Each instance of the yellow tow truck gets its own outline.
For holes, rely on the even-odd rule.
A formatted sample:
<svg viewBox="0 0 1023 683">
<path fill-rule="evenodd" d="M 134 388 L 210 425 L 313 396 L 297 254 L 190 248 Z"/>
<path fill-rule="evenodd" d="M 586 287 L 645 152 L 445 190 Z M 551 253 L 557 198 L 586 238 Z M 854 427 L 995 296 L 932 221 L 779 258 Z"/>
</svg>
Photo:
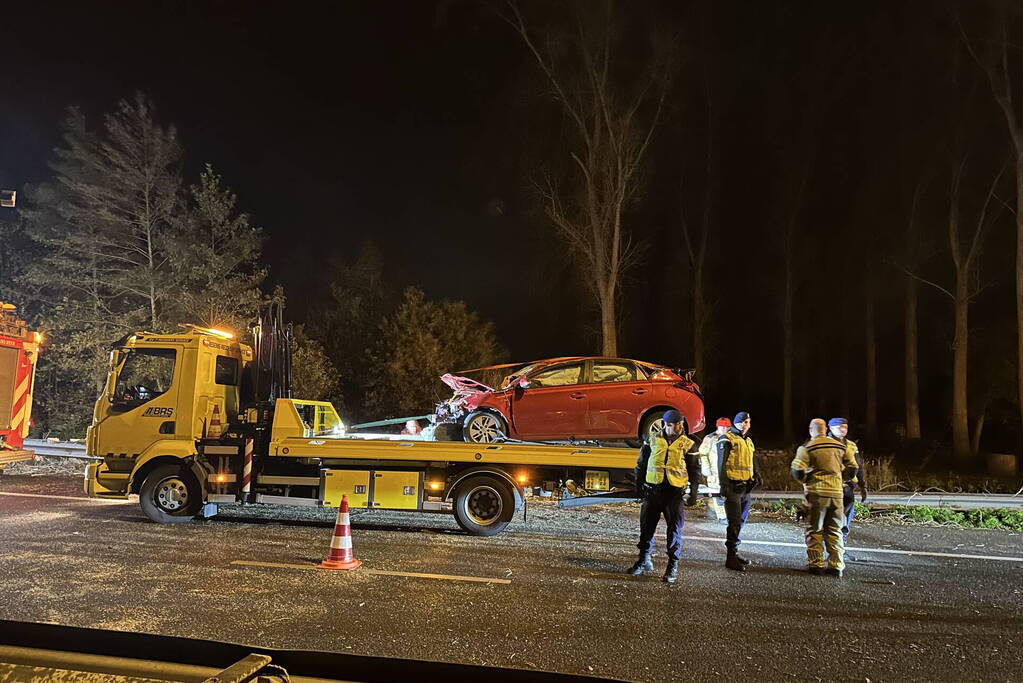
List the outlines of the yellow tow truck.
<svg viewBox="0 0 1023 683">
<path fill-rule="evenodd" d="M 488 537 L 502 532 L 523 504 L 526 485 L 552 491 L 566 486 L 575 493 L 613 496 L 615 491 L 631 491 L 636 452 L 630 449 L 517 443 L 480 444 L 432 441 L 420 437 L 379 435 L 370 438 L 349 434 L 331 403 L 291 398 L 291 326 L 285 325 L 279 305 L 266 308 L 252 329 L 254 345 L 241 344 L 229 333 L 191 326 L 178 335 L 138 332 L 125 336 L 112 347 L 104 394 L 97 401 L 87 437 L 87 453 L 95 459 L 85 472 L 85 491 L 90 497 L 124 499 L 138 493 L 142 510 L 153 522 L 173 523 L 216 514 L 218 504 L 273 504 L 336 507 L 345 493 L 351 507 L 448 513 L 469 533 Z"/>
</svg>

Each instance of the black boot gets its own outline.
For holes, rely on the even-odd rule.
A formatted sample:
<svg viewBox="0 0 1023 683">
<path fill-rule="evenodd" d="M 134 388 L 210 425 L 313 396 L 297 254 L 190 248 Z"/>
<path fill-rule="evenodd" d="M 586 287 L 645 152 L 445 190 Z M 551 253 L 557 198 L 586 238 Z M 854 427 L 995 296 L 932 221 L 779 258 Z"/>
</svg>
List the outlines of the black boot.
<svg viewBox="0 0 1023 683">
<path fill-rule="evenodd" d="M 751 563 L 751 561 L 741 556 L 740 556 L 736 553 L 735 557 L 737 561 L 741 564 L 745 566 L 749 566 Z"/>
<path fill-rule="evenodd" d="M 648 553 L 641 553 L 637 560 L 628 571 L 629 574 L 634 575 L 641 575 L 654 570 L 654 567 L 651 555 Z"/>
<path fill-rule="evenodd" d="M 734 551 L 730 551 L 727 556 L 725 565 L 728 569 L 741 572 L 745 571 L 746 565 L 741 562 Z"/>
<path fill-rule="evenodd" d="M 678 578 L 678 564 L 676 560 L 669 560 L 665 573 L 662 580 L 667 583 L 672 584 L 676 582 Z"/>
</svg>

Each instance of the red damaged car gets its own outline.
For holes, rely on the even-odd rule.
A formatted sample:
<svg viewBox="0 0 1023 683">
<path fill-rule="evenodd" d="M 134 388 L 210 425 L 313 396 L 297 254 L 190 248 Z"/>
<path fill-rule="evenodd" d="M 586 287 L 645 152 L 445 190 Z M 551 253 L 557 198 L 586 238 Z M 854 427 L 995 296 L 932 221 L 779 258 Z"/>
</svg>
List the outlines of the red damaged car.
<svg viewBox="0 0 1023 683">
<path fill-rule="evenodd" d="M 489 444 L 507 438 L 521 440 L 586 440 L 625 441 L 634 446 L 647 434 L 660 429 L 662 412 L 675 408 L 685 416 L 692 432 L 702 431 L 705 424 L 703 399 L 698 386 L 692 379 L 693 371 L 680 372 L 664 366 L 627 359 L 604 357 L 563 357 L 533 362 L 524 366 L 494 366 L 516 368 L 496 389 L 469 378 L 447 373 L 441 379 L 455 391 L 453 397 L 437 405 L 433 419 L 438 424 L 461 424 L 464 441 Z"/>
</svg>

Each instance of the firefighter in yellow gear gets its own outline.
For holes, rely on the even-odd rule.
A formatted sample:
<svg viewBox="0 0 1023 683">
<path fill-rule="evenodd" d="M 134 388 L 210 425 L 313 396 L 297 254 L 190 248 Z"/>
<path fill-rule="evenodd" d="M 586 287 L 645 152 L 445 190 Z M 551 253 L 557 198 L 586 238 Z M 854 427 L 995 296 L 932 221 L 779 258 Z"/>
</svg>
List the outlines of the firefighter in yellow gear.
<svg viewBox="0 0 1023 683">
<path fill-rule="evenodd" d="M 857 466 L 855 459 L 843 443 L 827 435 L 827 424 L 820 418 L 811 421 L 809 428 L 810 439 L 799 447 L 790 467 L 792 477 L 803 483 L 808 506 L 806 536 L 808 571 L 812 574 L 830 574 L 840 578 L 844 571 L 844 546 L 842 530 L 845 523 L 843 500 L 844 481 L 855 474 Z M 827 552 L 827 561 L 825 564 L 825 548 Z"/>
<path fill-rule="evenodd" d="M 699 460 L 689 455 L 695 443 L 687 436 L 686 420 L 678 410 L 664 412 L 662 433 L 652 437 L 641 449 L 635 472 L 638 491 L 643 494 L 640 522 L 639 558 L 627 572 L 633 575 L 642 575 L 654 569 L 652 560 L 653 538 L 661 516 L 665 519 L 667 526 L 666 534 L 668 563 L 663 579 L 666 583 L 676 583 L 678 576 L 678 564 L 681 554 L 683 529 L 685 521 L 684 506 L 695 502 L 699 477 Z"/>
<path fill-rule="evenodd" d="M 718 469 L 717 456 L 717 443 L 727 432 L 732 425 L 731 419 L 722 417 L 716 420 L 716 431 L 709 434 L 703 439 L 698 449 L 700 456 L 701 469 L 707 481 L 708 488 L 720 490 L 721 482 Z M 707 506 L 709 510 L 713 512 L 715 519 L 721 524 L 728 524 L 723 503 L 719 494 L 714 494 L 708 499 Z"/>
</svg>

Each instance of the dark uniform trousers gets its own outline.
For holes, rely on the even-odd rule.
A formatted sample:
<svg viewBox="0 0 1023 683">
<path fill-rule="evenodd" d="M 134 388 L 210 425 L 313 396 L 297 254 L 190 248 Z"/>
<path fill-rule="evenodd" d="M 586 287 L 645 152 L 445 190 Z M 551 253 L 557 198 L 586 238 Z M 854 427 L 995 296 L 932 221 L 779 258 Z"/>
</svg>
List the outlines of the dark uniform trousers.
<svg viewBox="0 0 1023 683">
<path fill-rule="evenodd" d="M 726 534 L 726 548 L 733 553 L 741 543 L 739 534 L 749 515 L 751 504 L 751 482 L 724 479 L 721 483 L 720 493 L 724 499 L 724 505 L 728 523 Z"/>
<path fill-rule="evenodd" d="M 667 524 L 667 553 L 670 560 L 678 561 L 681 556 L 682 544 L 682 531 L 685 523 L 684 512 L 684 490 L 667 484 L 652 485 L 641 506 L 640 532 L 640 540 L 637 546 L 642 553 L 651 554 L 653 547 L 653 538 L 662 514 Z"/>
<path fill-rule="evenodd" d="M 843 500 L 844 516 L 845 520 L 841 530 L 843 537 L 843 541 L 847 540 L 855 511 L 855 493 L 854 486 L 850 484 L 846 484 L 843 489 Z"/>
</svg>

